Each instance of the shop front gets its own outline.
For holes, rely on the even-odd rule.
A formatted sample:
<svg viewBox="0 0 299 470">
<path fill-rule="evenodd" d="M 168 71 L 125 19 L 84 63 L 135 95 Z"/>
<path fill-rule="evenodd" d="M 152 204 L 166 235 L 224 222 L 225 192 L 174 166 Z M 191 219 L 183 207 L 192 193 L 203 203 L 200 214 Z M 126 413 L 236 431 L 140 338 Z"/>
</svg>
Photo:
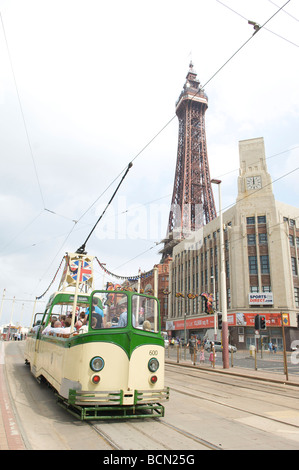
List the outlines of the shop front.
<svg viewBox="0 0 299 470">
<path fill-rule="evenodd" d="M 281 312 L 269 313 L 258 311 L 247 313 L 242 312 L 228 313 L 227 315 L 229 331 L 229 343 L 234 345 L 239 349 L 249 349 L 250 345 L 258 346 L 258 348 L 268 349 L 269 343 L 275 344 L 278 350 L 283 348 L 281 316 Z M 215 330 L 215 320 L 214 315 L 204 315 L 191 318 L 186 317 L 180 320 L 167 321 L 166 326 L 169 336 L 179 338 L 182 342 L 185 338 L 187 342 L 191 335 L 195 335 L 202 340 L 205 337 L 214 338 Z M 255 316 L 261 314 L 266 317 L 266 329 L 261 331 L 255 330 Z M 221 339 L 221 333 L 216 327 L 217 339 Z M 289 325 L 289 319 L 286 323 L 287 328 Z"/>
</svg>

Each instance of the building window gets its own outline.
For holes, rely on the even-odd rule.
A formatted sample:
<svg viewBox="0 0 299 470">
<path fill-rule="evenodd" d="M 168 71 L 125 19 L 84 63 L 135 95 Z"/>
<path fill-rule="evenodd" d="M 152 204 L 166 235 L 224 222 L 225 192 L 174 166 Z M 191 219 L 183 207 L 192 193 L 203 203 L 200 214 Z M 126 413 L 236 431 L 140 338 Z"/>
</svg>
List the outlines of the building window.
<svg viewBox="0 0 299 470">
<path fill-rule="evenodd" d="M 257 236 L 259 236 L 259 243 L 260 245 L 264 245 L 267 244 L 267 233 L 261 233 Z"/>
<path fill-rule="evenodd" d="M 291 259 L 292 267 L 292 271 L 293 275 L 297 276 L 297 269 L 296 258 L 292 257 Z"/>
<path fill-rule="evenodd" d="M 231 308 L 231 293 L 230 289 L 227 289 L 227 308 Z"/>
<path fill-rule="evenodd" d="M 249 274 L 257 274 L 257 257 L 255 256 L 249 256 Z"/>
<path fill-rule="evenodd" d="M 261 257 L 260 255 L 261 272 L 263 274 L 269 274 L 270 270 L 269 269 L 269 259 L 268 255 L 262 255 Z"/>
<path fill-rule="evenodd" d="M 295 307 L 298 308 L 299 308 L 299 288 L 295 287 L 294 289 L 295 301 Z"/>
<path fill-rule="evenodd" d="M 248 233 L 247 238 L 248 245 L 256 245 L 256 239 L 255 234 L 249 234 Z"/>
<path fill-rule="evenodd" d="M 255 217 L 247 217 L 247 225 L 254 225 L 255 223 Z"/>
<path fill-rule="evenodd" d="M 258 286 L 250 286 L 250 291 L 251 293 L 255 293 L 259 292 L 259 290 Z"/>
<path fill-rule="evenodd" d="M 230 267 L 229 262 L 227 259 L 225 263 L 226 265 L 226 277 L 229 278 L 230 274 Z"/>
<path fill-rule="evenodd" d="M 289 235 L 289 243 L 292 248 L 294 245 L 294 239 L 293 235 Z"/>
<path fill-rule="evenodd" d="M 266 223 L 266 216 L 258 216 L 258 224 L 262 224 Z"/>
<path fill-rule="evenodd" d="M 262 292 L 271 292 L 271 286 L 263 286 L 262 288 Z"/>
</svg>

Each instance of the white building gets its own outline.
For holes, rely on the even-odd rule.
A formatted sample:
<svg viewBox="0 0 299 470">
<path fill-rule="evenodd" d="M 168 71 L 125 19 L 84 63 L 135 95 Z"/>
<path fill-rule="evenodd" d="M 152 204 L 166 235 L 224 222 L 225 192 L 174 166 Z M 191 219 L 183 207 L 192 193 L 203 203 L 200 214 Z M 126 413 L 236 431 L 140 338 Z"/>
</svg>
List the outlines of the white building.
<svg viewBox="0 0 299 470">
<path fill-rule="evenodd" d="M 247 348 L 256 342 L 254 324 L 255 314 L 262 314 L 266 316 L 267 329 L 262 334 L 263 344 L 268 343 L 270 339 L 281 348 L 282 342 L 281 313 L 287 313 L 286 333 L 287 349 L 290 349 L 292 341 L 299 339 L 298 319 L 299 307 L 298 257 L 299 249 L 299 209 L 274 200 L 271 178 L 267 170 L 263 137 L 239 142 L 240 167 L 238 181 L 238 194 L 235 206 L 223 213 L 227 308 L 230 342 L 241 348 Z M 170 270 L 169 289 L 170 293 L 167 326 L 174 336 L 184 337 L 184 331 L 202 338 L 207 330 L 214 327 L 214 315 L 205 315 L 202 293 L 213 293 L 215 288 L 216 310 L 220 310 L 220 269 L 219 216 L 188 239 L 181 242 L 173 249 L 173 259 Z"/>
</svg>

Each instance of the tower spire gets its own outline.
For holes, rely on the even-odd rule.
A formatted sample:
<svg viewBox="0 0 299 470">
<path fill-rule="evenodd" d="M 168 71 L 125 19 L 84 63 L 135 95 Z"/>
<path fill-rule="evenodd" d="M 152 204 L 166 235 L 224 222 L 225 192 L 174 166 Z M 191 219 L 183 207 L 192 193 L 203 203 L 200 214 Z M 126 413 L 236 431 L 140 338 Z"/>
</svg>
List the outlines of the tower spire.
<svg viewBox="0 0 299 470">
<path fill-rule="evenodd" d="M 208 223 L 216 217 L 216 212 L 210 177 L 207 149 L 205 126 L 205 113 L 208 107 L 208 98 L 201 87 L 191 59 L 183 89 L 176 103 L 176 112 L 179 122 L 177 160 L 171 206 L 169 215 L 167 239 L 164 241 L 163 258 L 172 253 L 173 246 L 181 240 L 190 235 L 192 231 L 198 230 L 204 223 Z"/>
</svg>

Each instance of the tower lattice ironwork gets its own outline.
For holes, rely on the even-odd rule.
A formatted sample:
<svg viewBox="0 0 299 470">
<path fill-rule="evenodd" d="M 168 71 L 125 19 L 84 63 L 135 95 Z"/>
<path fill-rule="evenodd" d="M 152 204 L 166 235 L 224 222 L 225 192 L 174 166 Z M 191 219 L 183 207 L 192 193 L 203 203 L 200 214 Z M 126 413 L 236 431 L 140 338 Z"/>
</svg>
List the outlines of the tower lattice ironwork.
<svg viewBox="0 0 299 470">
<path fill-rule="evenodd" d="M 173 192 L 169 217 L 167 237 L 164 241 L 163 258 L 172 253 L 173 246 L 196 230 L 216 217 L 216 209 L 211 184 L 207 148 L 205 125 L 205 113 L 208 107 L 208 98 L 201 87 L 191 61 L 183 89 L 176 104 L 176 112 L 179 122 L 178 145 L 177 158 Z"/>
</svg>

